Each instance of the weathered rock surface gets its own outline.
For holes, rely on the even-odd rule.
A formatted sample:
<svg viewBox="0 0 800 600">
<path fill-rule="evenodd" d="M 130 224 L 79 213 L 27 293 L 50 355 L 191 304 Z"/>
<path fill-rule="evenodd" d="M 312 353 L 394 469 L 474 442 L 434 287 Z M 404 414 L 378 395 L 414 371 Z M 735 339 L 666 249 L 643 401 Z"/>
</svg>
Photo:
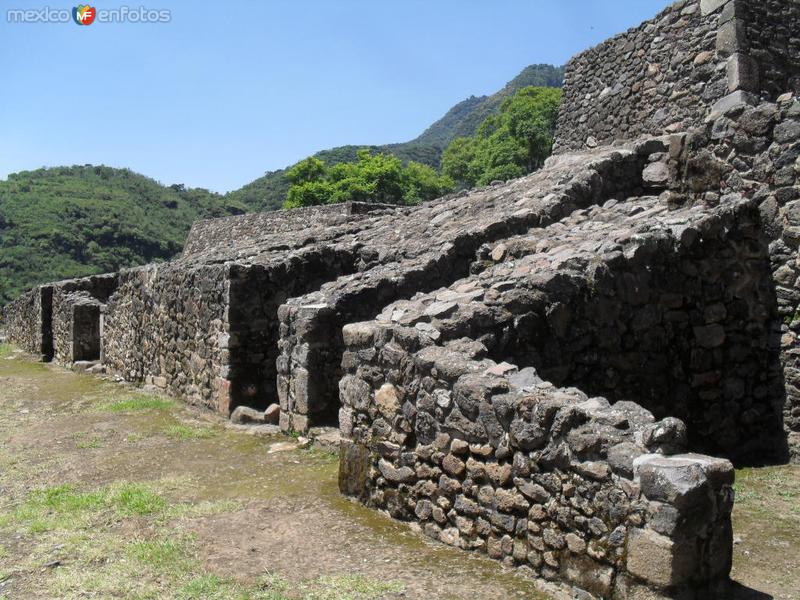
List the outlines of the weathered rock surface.
<svg viewBox="0 0 800 600">
<path fill-rule="evenodd" d="M 238 406 L 231 414 L 230 418 L 231 422 L 238 424 L 262 424 L 267 422 L 263 411 L 259 411 L 250 407 L 244 406 Z"/>
</svg>

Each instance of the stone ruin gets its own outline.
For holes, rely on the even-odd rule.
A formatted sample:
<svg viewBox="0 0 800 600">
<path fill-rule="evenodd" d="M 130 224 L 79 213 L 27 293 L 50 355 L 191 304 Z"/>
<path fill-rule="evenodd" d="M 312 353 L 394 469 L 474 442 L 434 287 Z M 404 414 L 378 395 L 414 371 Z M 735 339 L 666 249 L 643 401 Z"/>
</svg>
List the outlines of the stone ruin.
<svg viewBox="0 0 800 600">
<path fill-rule="evenodd" d="M 406 522 L 441 542 L 488 556 L 565 586 L 578 598 L 725 598 L 732 553 L 733 466 L 800 458 L 800 262 L 800 3 L 794 0 L 680 0 L 653 19 L 575 57 L 568 64 L 554 154 L 543 169 L 524 178 L 447 196 L 415 207 L 346 204 L 200 221 L 193 226 L 180 259 L 105 275 L 38 286 L 4 309 L 8 337 L 28 351 L 63 364 L 99 361 L 99 368 L 126 381 L 145 384 L 226 415 L 240 405 L 262 410 L 279 403 L 281 430 L 300 432 L 331 424 L 341 429 L 340 488 L 343 493 Z"/>
</svg>

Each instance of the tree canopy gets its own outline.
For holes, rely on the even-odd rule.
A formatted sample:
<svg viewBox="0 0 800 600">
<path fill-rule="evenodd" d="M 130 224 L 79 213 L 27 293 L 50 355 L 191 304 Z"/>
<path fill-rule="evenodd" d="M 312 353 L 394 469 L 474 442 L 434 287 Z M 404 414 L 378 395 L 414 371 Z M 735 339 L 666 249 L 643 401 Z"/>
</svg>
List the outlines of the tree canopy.
<svg viewBox="0 0 800 600">
<path fill-rule="evenodd" d="M 445 150 L 442 159 L 442 173 L 462 187 L 485 185 L 494 180 L 505 180 L 522 176 L 541 167 L 551 152 L 556 119 L 562 91 L 556 88 L 526 87 L 521 89 L 502 103 L 499 113 L 486 118 L 473 136 L 455 138 Z"/>
<path fill-rule="evenodd" d="M 285 173 L 291 184 L 283 207 L 289 208 L 354 201 L 411 205 L 440 196 L 453 189 L 453 181 L 448 177 L 439 175 L 433 168 L 413 161 L 404 164 L 398 157 L 382 153 L 373 153 L 366 149 L 358 150 L 356 162 L 327 165 L 319 158 L 311 157 L 299 162 Z"/>
</svg>

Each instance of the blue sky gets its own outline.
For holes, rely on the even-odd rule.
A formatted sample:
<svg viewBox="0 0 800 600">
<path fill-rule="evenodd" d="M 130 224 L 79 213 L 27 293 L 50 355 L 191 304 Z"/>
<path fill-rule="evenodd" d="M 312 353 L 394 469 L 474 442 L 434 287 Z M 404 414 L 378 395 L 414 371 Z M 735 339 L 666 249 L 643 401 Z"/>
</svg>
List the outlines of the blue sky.
<svg viewBox="0 0 800 600">
<path fill-rule="evenodd" d="M 156 24 L 24 24 L 7 22 L 7 8 L 72 8 L 49 1 L 5 0 L 0 15 L 0 58 L 3 70 L 0 98 L 0 179 L 12 172 L 46 166 L 92 163 L 131 168 L 167 184 L 177 183 L 223 191 L 237 188 L 270 170 L 283 167 L 316 151 L 343 144 L 376 144 L 411 140 L 457 102 L 469 96 L 494 93 L 529 63 L 563 64 L 576 53 L 657 14 L 668 0 L 280 0 L 211 2 L 155 0 L 128 2 L 128 6 L 171 10 L 171 22 Z M 125 1 L 92 5 L 99 9 L 121 7 Z"/>
</svg>

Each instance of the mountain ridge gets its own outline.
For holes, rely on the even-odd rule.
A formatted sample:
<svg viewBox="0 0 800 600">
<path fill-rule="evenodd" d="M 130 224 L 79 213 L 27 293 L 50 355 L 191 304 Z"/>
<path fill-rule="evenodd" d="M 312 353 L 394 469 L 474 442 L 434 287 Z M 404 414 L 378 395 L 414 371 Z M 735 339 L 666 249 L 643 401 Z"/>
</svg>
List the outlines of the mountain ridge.
<svg viewBox="0 0 800 600">
<path fill-rule="evenodd" d="M 473 135 L 486 117 L 497 112 L 503 100 L 526 86 L 559 87 L 563 84 L 564 68 L 546 64 L 534 64 L 528 66 L 496 92 L 485 96 L 471 96 L 459 102 L 415 138 L 406 142 L 378 145 L 346 145 L 320 151 L 313 155 L 330 165 L 340 162 L 351 162 L 355 160 L 357 149 L 367 148 L 374 152 L 385 152 L 396 156 L 404 161 L 413 160 L 437 168 L 445 147 L 455 138 Z M 271 171 L 236 190 L 228 192 L 227 196 L 256 210 L 272 210 L 280 208 L 290 185 L 285 175 L 290 166 Z"/>
</svg>

